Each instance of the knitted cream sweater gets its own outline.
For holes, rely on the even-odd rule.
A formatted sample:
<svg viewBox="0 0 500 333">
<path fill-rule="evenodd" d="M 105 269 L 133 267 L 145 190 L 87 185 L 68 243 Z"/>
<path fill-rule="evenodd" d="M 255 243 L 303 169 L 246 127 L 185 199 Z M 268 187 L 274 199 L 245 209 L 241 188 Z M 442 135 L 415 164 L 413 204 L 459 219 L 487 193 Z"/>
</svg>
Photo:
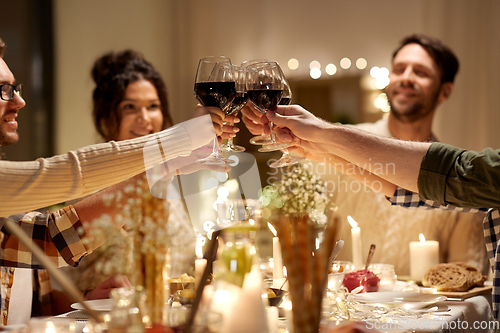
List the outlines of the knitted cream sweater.
<svg viewBox="0 0 500 333">
<path fill-rule="evenodd" d="M 7 216 L 40 208 L 88 195 L 96 191 L 115 184 L 141 173 L 155 165 L 176 157 L 189 155 L 191 151 L 209 143 L 215 136 L 210 116 L 206 115 L 182 123 L 160 132 L 130 140 L 103 143 L 89 146 L 60 155 L 49 158 L 40 158 L 35 161 L 23 162 L 0 161 L 0 216 Z"/>
</svg>

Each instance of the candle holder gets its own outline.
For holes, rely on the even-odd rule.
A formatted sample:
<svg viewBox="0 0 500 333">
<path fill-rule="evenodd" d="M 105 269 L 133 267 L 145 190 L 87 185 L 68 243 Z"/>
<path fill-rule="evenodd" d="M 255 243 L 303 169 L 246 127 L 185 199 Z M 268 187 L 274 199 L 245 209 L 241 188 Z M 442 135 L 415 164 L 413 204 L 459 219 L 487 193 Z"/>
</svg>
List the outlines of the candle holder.
<svg viewBox="0 0 500 333">
<path fill-rule="evenodd" d="M 395 275 L 394 265 L 377 263 L 375 264 L 370 264 L 368 268 L 371 271 L 380 278 L 379 291 L 393 291 L 397 277 L 396 273 Z"/>
</svg>

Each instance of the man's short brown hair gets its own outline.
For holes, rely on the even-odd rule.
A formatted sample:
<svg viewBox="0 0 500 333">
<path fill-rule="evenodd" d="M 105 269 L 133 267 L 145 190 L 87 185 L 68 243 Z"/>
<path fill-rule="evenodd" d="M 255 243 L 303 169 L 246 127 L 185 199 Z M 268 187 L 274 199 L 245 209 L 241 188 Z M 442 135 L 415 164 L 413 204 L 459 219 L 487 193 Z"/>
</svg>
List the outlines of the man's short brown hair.
<svg viewBox="0 0 500 333">
<path fill-rule="evenodd" d="M 449 82 L 453 83 L 456 74 L 459 68 L 459 63 L 458 59 L 451 49 L 443 44 L 437 39 L 421 34 L 415 34 L 407 37 L 402 40 L 400 45 L 397 50 L 393 54 L 393 60 L 397 54 L 405 45 L 413 43 L 418 44 L 424 48 L 429 55 L 433 58 L 441 72 L 441 83 Z"/>
<path fill-rule="evenodd" d="M 5 50 L 5 44 L 1 38 L 0 39 L 0 58 L 4 58 L 3 57 Z"/>
</svg>

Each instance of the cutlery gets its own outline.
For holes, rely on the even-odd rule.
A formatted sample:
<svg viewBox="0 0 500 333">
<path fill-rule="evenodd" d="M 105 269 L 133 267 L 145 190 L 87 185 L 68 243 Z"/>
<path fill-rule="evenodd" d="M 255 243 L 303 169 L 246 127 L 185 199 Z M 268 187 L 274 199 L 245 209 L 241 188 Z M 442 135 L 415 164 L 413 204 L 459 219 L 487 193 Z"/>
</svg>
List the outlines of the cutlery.
<svg viewBox="0 0 500 333">
<path fill-rule="evenodd" d="M 328 264 L 327 268 L 328 266 L 330 268 L 341 250 L 343 247 L 344 243 L 345 242 L 341 239 L 337 241 L 335 246 L 329 258 Z"/>
<path fill-rule="evenodd" d="M 412 309 L 412 311 L 424 313 L 445 312 L 447 312 L 451 311 L 451 308 L 442 309 L 440 310 L 438 306 L 433 306 L 433 307 L 426 309 Z"/>
<path fill-rule="evenodd" d="M 365 266 L 365 270 L 368 270 L 368 267 L 371 261 L 376 247 L 375 244 L 372 244 L 370 247 L 369 253 L 367 259 Z"/>
</svg>

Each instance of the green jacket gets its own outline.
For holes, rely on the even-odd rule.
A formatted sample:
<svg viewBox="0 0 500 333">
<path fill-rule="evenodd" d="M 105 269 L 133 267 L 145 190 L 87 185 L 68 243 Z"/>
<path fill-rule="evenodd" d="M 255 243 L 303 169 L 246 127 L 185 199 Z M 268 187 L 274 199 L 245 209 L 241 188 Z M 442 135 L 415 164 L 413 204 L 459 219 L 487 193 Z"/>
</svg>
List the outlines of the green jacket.
<svg viewBox="0 0 500 333">
<path fill-rule="evenodd" d="M 500 208 L 500 151 L 487 148 L 481 152 L 469 151 L 449 145 L 440 143 L 433 143 L 428 150 L 421 163 L 418 183 L 419 195 L 423 198 L 435 201 L 443 205 L 449 204 L 460 207 L 493 208 Z"/>
</svg>

